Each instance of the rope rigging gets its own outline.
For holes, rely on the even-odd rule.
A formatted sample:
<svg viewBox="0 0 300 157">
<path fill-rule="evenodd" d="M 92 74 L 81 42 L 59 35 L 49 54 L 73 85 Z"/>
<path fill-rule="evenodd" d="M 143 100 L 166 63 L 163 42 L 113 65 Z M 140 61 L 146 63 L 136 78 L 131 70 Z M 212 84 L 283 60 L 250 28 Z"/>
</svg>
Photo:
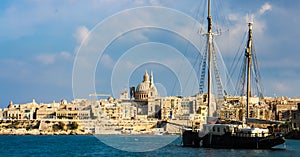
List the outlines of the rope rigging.
<svg viewBox="0 0 300 157">
<path fill-rule="evenodd" d="M 237 69 L 241 69 L 240 70 L 236 79 L 236 83 L 237 91 L 239 96 L 244 96 L 246 93 L 246 77 L 247 72 L 246 72 L 248 64 L 249 64 L 247 59 L 251 53 L 251 57 L 252 61 L 250 64 L 251 72 L 251 82 L 252 86 L 250 92 L 251 90 L 251 95 L 256 95 L 259 97 L 263 97 L 264 95 L 263 86 L 258 63 L 257 54 L 254 45 L 253 41 L 251 41 L 252 46 L 251 47 L 251 52 L 247 53 L 247 50 L 242 51 L 241 46 L 239 48 L 235 56 L 231 66 L 231 71 L 230 73 L 233 77 L 236 72 Z M 245 31 L 244 39 L 241 44 L 242 45 L 246 45 L 244 44 L 246 40 L 246 39 L 250 39 L 249 34 L 248 36 L 247 31 Z"/>
</svg>

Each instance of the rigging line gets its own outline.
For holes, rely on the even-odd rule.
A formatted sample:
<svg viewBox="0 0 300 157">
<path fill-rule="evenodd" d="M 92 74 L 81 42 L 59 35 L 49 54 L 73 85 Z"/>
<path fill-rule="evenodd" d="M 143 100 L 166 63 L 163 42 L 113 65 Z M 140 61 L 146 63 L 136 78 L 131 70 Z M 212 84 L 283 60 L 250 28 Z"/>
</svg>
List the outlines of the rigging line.
<svg viewBox="0 0 300 157">
<path fill-rule="evenodd" d="M 257 57 L 256 52 L 254 45 L 253 43 L 252 45 L 253 49 L 252 50 L 253 57 L 252 62 L 253 63 L 252 66 L 253 74 L 254 78 L 252 79 L 254 79 L 254 83 L 257 91 L 256 91 L 258 96 L 261 97 L 263 97 L 263 92 L 260 74 L 259 70 Z"/>
<path fill-rule="evenodd" d="M 241 92 L 238 94 L 241 95 L 244 93 L 244 90 L 242 86 L 244 86 L 245 82 L 244 83 L 245 79 L 246 63 L 246 58 L 243 53 L 240 53 L 240 56 L 238 60 L 239 62 L 238 61 L 235 68 L 236 70 L 239 65 L 240 67 L 239 73 L 237 72 L 235 73 L 238 73 L 238 77 L 235 79 L 236 83 L 237 92 Z M 233 73 L 229 76 L 233 76 L 234 73 L 232 72 Z"/>
<path fill-rule="evenodd" d="M 196 5 L 199 7 L 196 7 L 196 17 L 195 15 L 196 19 L 196 20 L 200 22 L 201 15 L 200 17 L 201 13 L 200 12 L 204 9 L 201 9 L 201 7 L 202 5 L 200 4 L 204 2 L 200 1 L 199 5 Z"/>
<path fill-rule="evenodd" d="M 224 10 L 223 7 L 224 9 L 223 5 L 224 7 L 222 0 L 217 0 L 219 1 L 214 1 L 212 2 L 215 7 L 212 9 L 214 9 L 213 13 L 217 13 L 218 14 L 214 14 L 215 20 L 213 21 L 217 32 L 222 32 L 219 30 L 223 29 L 227 31 L 228 31 L 229 26 L 228 22 L 229 24 L 228 20 L 225 15 L 226 15 Z"/>
<path fill-rule="evenodd" d="M 206 77 L 206 71 L 207 65 L 206 61 L 207 63 L 208 48 L 208 44 L 206 44 L 205 48 L 204 55 L 201 62 L 201 71 L 200 82 L 199 87 L 200 85 L 199 90 L 199 92 L 202 93 L 204 92 L 205 81 Z"/>
<path fill-rule="evenodd" d="M 243 59 L 243 61 L 242 68 L 241 68 L 237 82 L 237 88 L 239 88 L 238 91 L 240 96 L 243 96 L 245 92 L 245 79 L 246 71 L 247 63 L 246 65 L 247 59 L 245 55 Z"/>
<path fill-rule="evenodd" d="M 182 90 L 186 90 L 186 88 L 188 86 L 186 86 L 188 82 L 189 81 L 185 82 L 184 87 L 183 85 L 184 89 Z M 193 70 L 191 69 L 188 75 L 190 77 L 188 77 L 189 79 L 192 74 Z M 198 53 L 196 58 L 199 58 L 200 54 L 201 53 Z M 196 61 L 193 65 L 194 68 L 195 66 L 197 62 Z M 195 87 L 194 85 L 192 91 L 194 91 Z M 195 84 L 196 84 L 196 82 L 192 83 Z"/>
<path fill-rule="evenodd" d="M 247 37 L 247 32 L 245 32 L 244 35 L 244 37 L 238 49 L 235 54 L 235 56 L 233 62 L 232 62 L 229 70 L 229 74 L 232 75 L 233 75 L 233 74 L 235 71 L 237 67 L 237 65 L 239 62 L 238 62 L 241 58 L 241 56 L 245 55 L 244 54 L 244 51 L 241 50 L 243 45 L 244 45 L 244 43 Z M 238 56 L 239 56 L 237 63 L 236 61 L 237 57 Z M 235 63 L 237 64 L 235 65 L 233 64 Z M 243 51 L 242 52 L 242 53 L 239 52 Z"/>
<path fill-rule="evenodd" d="M 183 54 L 185 57 L 189 49 L 190 45 L 188 41 L 186 42 L 185 51 L 184 49 Z M 172 87 L 172 92 L 176 91 L 175 90 L 175 86 L 176 87 L 178 81 L 175 79 L 174 82 L 173 89 Z M 178 77 L 182 77 L 181 76 L 183 70 L 181 67 L 179 70 L 178 76 L 179 75 Z M 182 88 L 179 94 L 180 96 L 182 93 Z M 193 30 L 195 27 L 195 23 L 193 26 Z M 189 35 L 190 37 L 191 32 Z"/>
<path fill-rule="evenodd" d="M 257 85 L 255 75 L 256 75 L 255 72 L 254 66 L 252 63 L 251 70 L 252 76 L 255 76 L 252 78 L 251 76 L 252 80 L 251 78 L 251 84 L 254 85 L 252 84 L 256 85 L 251 87 L 254 88 L 252 90 L 254 91 L 255 88 L 257 91 L 256 90 L 257 93 L 256 94 L 259 95 L 258 91 L 259 93 L 259 91 L 257 89 Z M 256 93 L 252 93 L 254 94 Z"/>
<path fill-rule="evenodd" d="M 199 19 L 200 9 L 201 11 L 200 7 L 202 5 L 199 5 L 199 7 L 196 8 L 196 17 L 195 15 L 197 22 L 200 18 Z M 190 45 L 188 41 L 185 48 L 183 55 L 184 54 L 185 57 L 190 47 Z M 193 25 L 193 30 L 197 29 L 197 24 L 196 21 Z M 172 90 L 173 92 L 175 89 L 176 84 L 177 86 L 177 82 L 176 79 Z M 183 74 L 182 73 L 181 71 L 184 69 L 180 69 L 179 75 Z M 196 60 L 193 65 L 194 68 L 197 62 Z M 192 72 L 192 68 L 189 73 L 189 77 L 190 76 Z M 200 52 L 196 55 L 199 56 L 199 54 L 202 52 Z M 188 36 L 190 36 L 192 32 L 190 32 L 190 35 Z M 186 82 L 185 82 L 185 85 L 188 83 Z M 185 90 L 186 89 L 182 89 L 180 90 Z M 203 27 L 202 25 L 201 23 L 201 27 Z M 186 86 L 182 86 L 185 88 Z M 182 91 L 181 92 L 180 94 L 182 94 Z"/>
<path fill-rule="evenodd" d="M 204 1 L 204 5 L 201 5 L 205 8 L 201 10 L 203 10 L 202 15 L 202 21 L 201 22 L 202 24 L 205 23 L 207 10 L 206 11 L 207 7 L 206 9 L 207 3 L 207 1 Z"/>
<path fill-rule="evenodd" d="M 215 84 L 216 88 L 216 98 L 220 98 L 225 97 L 223 96 L 227 94 L 225 93 L 227 93 L 222 84 L 221 78 L 220 75 L 218 68 L 218 64 L 215 62 L 217 62 L 216 60 L 216 56 L 215 53 L 213 57 L 214 59 L 214 77 L 216 81 L 215 80 L 216 86 Z"/>
<path fill-rule="evenodd" d="M 256 91 L 258 96 L 261 96 L 261 92 L 259 82 L 257 75 L 257 71 L 256 70 L 255 65 L 254 63 L 252 67 L 252 71 L 254 78 L 253 76 L 253 81 L 255 85 L 257 91 Z"/>
<path fill-rule="evenodd" d="M 206 69 L 206 63 L 207 51 L 207 47 L 206 42 L 202 42 L 202 45 L 200 50 L 201 52 L 199 52 L 201 54 L 201 58 L 199 64 L 199 68 L 195 68 L 197 69 L 197 73 L 199 76 L 197 77 L 201 79 L 197 80 L 199 81 L 199 93 L 203 93 L 204 83 L 205 78 L 205 74 L 206 70 L 203 70 L 204 69 L 202 68 Z M 204 78 L 202 78 L 202 71 L 203 71 L 204 73 Z M 201 53 L 202 52 L 205 52 L 203 53 L 205 54 Z M 201 72 L 200 70 L 202 70 Z"/>
<path fill-rule="evenodd" d="M 214 46 L 216 49 L 217 55 L 219 56 L 220 60 L 218 61 L 220 61 L 222 66 L 223 66 L 225 76 L 226 75 L 228 75 L 228 72 L 227 67 L 225 63 L 222 54 L 221 56 L 221 52 L 217 43 L 214 43 L 215 46 Z M 224 87 L 224 85 L 222 81 L 222 78 L 220 81 L 222 82 L 220 82 L 223 89 L 223 92 L 227 92 L 227 91 Z M 232 81 L 229 82 L 234 83 Z M 231 80 L 231 78 L 228 79 Z"/>
<path fill-rule="evenodd" d="M 200 31 L 201 30 L 202 32 L 203 26 L 204 28 L 203 24 L 205 19 L 203 17 L 205 16 L 203 16 L 205 13 L 205 11 L 203 10 L 206 10 L 201 7 L 206 5 L 203 5 L 204 2 L 202 1 L 200 1 L 199 5 L 196 6 L 199 6 L 194 9 L 196 10 L 193 10 L 194 19 L 200 23 L 201 25 L 199 26 L 202 26 L 198 29 L 201 29 L 197 31 L 201 32 Z M 198 23 L 193 24 L 195 25 Z M 201 15 L 202 14 L 202 17 Z"/>
<path fill-rule="evenodd" d="M 253 55 L 254 53 L 254 62 L 255 60 L 254 64 L 256 72 L 256 76 L 259 78 L 257 78 L 258 80 L 258 84 L 260 88 L 260 91 L 263 97 L 264 93 L 264 89 L 262 79 L 260 72 L 258 59 L 257 58 L 257 54 L 255 48 L 252 50 L 254 50 Z M 253 46 L 254 48 L 254 45 Z"/>
<path fill-rule="evenodd" d="M 225 63 L 222 55 L 218 45 L 219 44 L 215 43 L 215 46 L 217 50 L 218 55 L 220 59 L 221 63 L 224 68 L 224 72 L 225 76 L 226 76 L 230 77 L 228 79 L 229 80 L 225 82 L 230 82 L 230 84 L 232 87 L 235 93 L 236 93 L 236 89 L 234 88 L 234 84 L 231 77 L 230 76 L 226 65 Z M 221 81 L 223 87 L 224 89 L 224 85 Z M 225 86 L 227 87 L 227 83 Z"/>
<path fill-rule="evenodd" d="M 219 12 L 222 14 L 217 13 L 219 14 L 215 14 L 217 15 L 216 18 L 217 16 L 216 21 L 217 22 L 218 20 L 220 24 L 221 23 L 223 22 L 223 17 L 222 10 L 223 12 L 221 5 L 221 0 L 217 1 L 213 3 L 216 3 L 215 8 L 218 9 L 214 11 L 215 13 Z M 215 23 L 217 27 L 215 28 L 217 29 L 221 29 L 221 25 L 219 24 Z"/>
<path fill-rule="evenodd" d="M 245 41 L 247 37 L 247 31 L 243 31 L 245 32 L 240 45 L 239 46 L 238 50 L 236 51 L 235 56 L 231 64 L 229 72 L 229 76 L 234 76 L 235 73 L 237 73 L 238 75 L 238 77 L 234 79 L 236 82 L 236 87 L 234 88 L 237 93 L 238 91 L 240 96 L 243 92 L 240 91 L 243 90 L 241 86 L 242 86 L 243 82 L 240 80 L 242 80 L 244 76 L 242 75 L 243 71 L 243 64 L 245 64 L 245 58 L 243 57 L 244 55 L 244 51 L 241 50 L 243 45 L 244 45 Z M 242 67 L 241 68 L 238 74 L 237 68 L 240 67 Z M 228 85 L 228 82 L 227 83 Z"/>
<path fill-rule="evenodd" d="M 197 81 L 198 85 L 197 87 L 198 89 L 198 94 L 200 92 L 199 88 L 200 84 L 199 85 L 200 82 L 199 77 L 200 73 L 201 61 L 202 55 L 201 57 L 199 52 L 199 57 L 197 57 L 197 61 L 199 58 L 200 62 L 197 62 L 200 64 L 195 65 L 194 69 L 195 67 L 196 69 L 197 79 L 198 83 Z M 194 91 L 194 86 L 193 89 Z"/>
<path fill-rule="evenodd" d="M 223 15 L 224 19 L 225 23 L 224 21 L 225 27 L 230 28 L 228 27 L 232 25 L 232 24 L 229 19 L 228 16 L 225 16 L 226 15 L 228 14 L 223 13 L 225 14 L 221 14 L 224 15 L 224 16 Z M 224 5 L 223 0 L 220 0 L 220 4 L 221 8 L 227 8 L 229 7 L 224 7 Z"/>
<path fill-rule="evenodd" d="M 194 63 L 193 62 L 193 67 L 195 67 L 198 62 L 197 61 L 198 59 L 197 58 L 199 58 L 201 54 L 200 52 L 198 53 L 197 53 L 196 59 Z M 192 68 L 189 72 L 188 76 L 189 76 L 193 75 L 192 74 L 193 69 Z M 187 83 L 186 81 L 183 87 L 185 88 L 182 90 L 185 90 Z M 194 90 L 194 86 L 193 85 L 193 89 L 192 92 Z M 195 81 L 194 84 L 196 83 Z M 187 47 L 187 49 L 188 49 L 188 48 Z M 187 50 L 186 49 L 186 51 L 187 51 Z M 189 78 L 190 78 L 191 77 L 189 77 Z"/>
<path fill-rule="evenodd" d="M 186 45 L 182 55 L 185 56 L 186 56 L 186 54 L 188 50 L 190 45 L 188 41 L 186 41 Z M 176 91 L 175 90 L 175 86 L 176 87 L 178 81 L 177 80 L 176 78 L 174 81 L 173 89 L 172 87 L 172 92 Z M 178 76 L 179 75 L 178 77 L 182 77 L 181 76 L 183 69 L 181 68 L 179 68 Z M 182 90 L 181 88 L 179 95 L 182 95 Z M 195 23 L 194 26 L 192 27 L 195 27 Z M 190 37 L 191 32 L 189 35 Z"/>
</svg>

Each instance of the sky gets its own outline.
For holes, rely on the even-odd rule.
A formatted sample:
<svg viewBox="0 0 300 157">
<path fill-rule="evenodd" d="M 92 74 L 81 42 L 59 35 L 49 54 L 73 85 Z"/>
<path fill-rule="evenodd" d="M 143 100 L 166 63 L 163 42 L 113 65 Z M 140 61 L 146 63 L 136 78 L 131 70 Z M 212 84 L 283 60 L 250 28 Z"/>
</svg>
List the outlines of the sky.
<svg viewBox="0 0 300 157">
<path fill-rule="evenodd" d="M 154 0 L 93 0 L 89 1 L 81 0 L 76 1 L 70 0 L 2 0 L 0 6 L 0 108 L 6 107 L 10 101 L 17 103 L 24 103 L 31 102 L 33 98 L 39 103 L 47 103 L 64 99 L 70 101 L 76 98 L 89 98 L 87 93 L 96 93 L 109 94 L 119 98 L 118 93 L 132 86 L 137 86 L 146 70 L 150 74 L 152 70 L 157 88 L 161 96 L 174 95 L 187 95 L 195 93 L 198 89 L 197 76 L 199 76 L 198 63 L 200 59 L 198 48 L 202 48 L 205 42 L 202 33 L 206 31 L 206 9 L 205 1 L 187 0 L 166 0 L 162 1 Z M 272 0 L 255 0 L 249 1 L 229 0 L 225 1 L 216 0 L 212 1 L 212 15 L 215 33 L 219 27 L 222 33 L 214 38 L 223 57 L 225 66 L 230 69 L 232 61 L 242 42 L 247 28 L 247 22 L 254 20 L 254 42 L 261 73 L 265 96 L 281 96 L 296 97 L 300 96 L 299 87 L 300 79 L 300 45 L 297 40 L 300 35 L 300 20 L 298 16 L 300 12 L 300 2 L 296 1 Z"/>
</svg>

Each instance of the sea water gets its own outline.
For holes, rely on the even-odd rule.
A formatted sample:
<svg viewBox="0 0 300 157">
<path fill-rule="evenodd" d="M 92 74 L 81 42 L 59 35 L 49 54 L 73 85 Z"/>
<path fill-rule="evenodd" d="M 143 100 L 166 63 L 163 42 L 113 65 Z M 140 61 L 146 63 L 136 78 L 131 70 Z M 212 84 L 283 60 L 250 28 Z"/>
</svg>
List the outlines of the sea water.
<svg viewBox="0 0 300 157">
<path fill-rule="evenodd" d="M 300 156 L 300 140 L 286 140 L 286 144 L 278 147 L 287 149 L 256 150 L 234 149 L 219 149 L 197 148 L 190 148 L 182 147 L 182 142 L 180 137 L 179 137 L 169 144 L 161 148 L 150 151 L 142 152 L 129 152 L 114 148 L 105 144 L 95 136 L 92 135 L 88 136 L 68 135 L 64 136 L 5 136 L 4 135 L 0 137 L 0 157 L 23 156 L 83 156 L 124 157 L 122 156 L 135 157 L 143 156 L 150 157 L 154 156 L 156 157 L 160 156 L 173 157 L 192 157 L 196 156 L 221 157 L 243 157 L 243 156 L 263 157 L 268 156 L 277 157 L 287 156 L 296 157 Z M 141 142 L 144 140 L 147 145 L 157 145 L 157 143 L 151 143 L 151 140 L 145 141 L 145 136 L 119 136 L 111 135 L 109 136 L 105 136 L 105 139 L 114 143 L 122 143 L 124 147 L 130 147 L 130 144 L 127 144 L 125 138 L 131 140 L 131 142 L 137 141 Z M 145 147 L 141 144 L 142 147 Z"/>
</svg>

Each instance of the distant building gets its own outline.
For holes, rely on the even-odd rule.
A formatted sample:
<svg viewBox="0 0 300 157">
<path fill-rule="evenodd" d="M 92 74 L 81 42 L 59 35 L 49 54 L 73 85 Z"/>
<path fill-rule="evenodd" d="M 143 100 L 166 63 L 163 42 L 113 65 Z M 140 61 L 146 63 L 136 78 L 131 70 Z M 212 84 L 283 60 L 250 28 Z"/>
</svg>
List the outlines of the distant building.
<svg viewBox="0 0 300 157">
<path fill-rule="evenodd" d="M 78 120 L 89 119 L 91 118 L 91 110 L 89 109 L 85 109 L 81 107 L 81 106 L 74 103 L 67 103 L 67 101 L 63 99 L 62 101 L 61 99 L 61 103 L 59 109 L 59 110 L 56 111 L 56 118 L 59 119 L 74 119 Z"/>
<path fill-rule="evenodd" d="M 146 71 L 143 77 L 143 81 L 136 87 L 136 90 L 134 95 L 135 101 L 144 101 L 146 102 L 150 100 L 151 99 L 156 99 L 154 98 L 158 97 L 158 93 L 154 83 L 153 74 L 151 71 L 150 79 L 149 81 L 149 76 L 147 72 L 148 71 Z"/>
<path fill-rule="evenodd" d="M 37 108 L 38 108 L 38 104 L 36 103 L 34 99 L 33 100 L 33 101 L 29 103 L 25 104 L 13 104 L 13 103 L 11 100 L 7 108 L 4 108 L 3 113 L 3 119 L 18 120 L 31 120 L 36 119 L 36 117 L 35 113 Z"/>
<path fill-rule="evenodd" d="M 4 119 L 3 118 L 3 111 L 0 107 L 0 120 Z"/>
<path fill-rule="evenodd" d="M 286 121 L 291 120 L 292 116 L 292 114 L 291 116 L 292 111 L 296 111 L 298 109 L 298 105 L 300 102 L 298 99 L 292 99 L 285 97 L 280 97 L 275 100 L 276 117 L 276 120 Z"/>
<path fill-rule="evenodd" d="M 293 111 L 292 112 L 292 120 L 291 118 L 292 126 L 293 128 L 299 130 L 300 128 L 300 103 L 297 104 L 298 109 Z"/>
<path fill-rule="evenodd" d="M 59 103 L 54 102 L 50 104 L 40 104 L 40 105 L 36 112 L 36 118 L 39 119 L 56 119 L 56 111 L 59 109 L 60 105 Z"/>
<path fill-rule="evenodd" d="M 161 99 L 161 117 L 163 120 L 174 119 L 178 119 L 181 114 L 181 98 L 174 96 L 170 97 L 166 97 Z"/>
<path fill-rule="evenodd" d="M 136 88 L 132 88 L 131 89 L 131 96 L 133 93 L 134 97 L 134 102 L 137 106 L 137 114 L 140 115 L 146 115 L 149 117 L 156 117 L 156 116 L 160 109 L 160 102 L 158 98 L 158 93 L 155 85 L 152 71 L 150 75 L 150 80 L 148 75 L 147 71 L 146 71 L 143 77 L 143 81 L 141 83 L 140 82 Z M 132 91 L 134 89 L 136 90 Z"/>
</svg>

